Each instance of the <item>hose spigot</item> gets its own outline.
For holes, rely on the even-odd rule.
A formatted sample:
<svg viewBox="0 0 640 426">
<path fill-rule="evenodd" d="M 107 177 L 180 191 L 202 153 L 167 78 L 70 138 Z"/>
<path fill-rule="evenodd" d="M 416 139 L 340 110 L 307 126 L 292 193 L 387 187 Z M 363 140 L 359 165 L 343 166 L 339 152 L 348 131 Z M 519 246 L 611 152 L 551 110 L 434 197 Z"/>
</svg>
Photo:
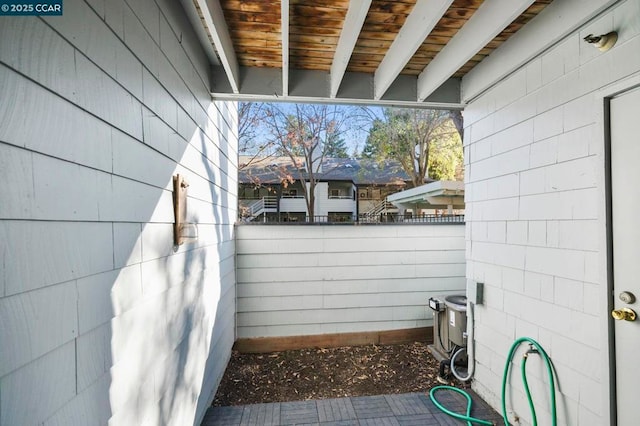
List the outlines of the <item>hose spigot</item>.
<svg viewBox="0 0 640 426">
<path fill-rule="evenodd" d="M 529 344 L 529 349 L 525 352 L 523 356 L 524 358 L 528 358 L 528 355 L 531 354 L 539 354 L 539 351 L 535 348 L 533 344 Z"/>
</svg>

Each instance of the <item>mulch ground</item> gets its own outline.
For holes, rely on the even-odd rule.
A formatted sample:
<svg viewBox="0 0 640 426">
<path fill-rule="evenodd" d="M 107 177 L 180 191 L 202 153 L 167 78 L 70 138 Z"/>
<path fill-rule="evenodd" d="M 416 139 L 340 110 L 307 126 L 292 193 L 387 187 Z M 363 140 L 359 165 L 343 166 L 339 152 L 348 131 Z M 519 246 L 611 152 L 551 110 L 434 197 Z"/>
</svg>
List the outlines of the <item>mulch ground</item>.
<svg viewBox="0 0 640 426">
<path fill-rule="evenodd" d="M 437 381 L 439 363 L 429 352 L 425 343 L 415 342 L 408 344 L 381 346 L 355 346 L 325 349 L 309 349 L 288 351 L 266 354 L 242 354 L 234 351 L 214 400 L 213 406 L 226 406 L 319 399 L 416 392 L 426 392 L 433 387 L 442 384 Z M 450 378 L 450 385 L 465 388 L 470 386 Z"/>
</svg>

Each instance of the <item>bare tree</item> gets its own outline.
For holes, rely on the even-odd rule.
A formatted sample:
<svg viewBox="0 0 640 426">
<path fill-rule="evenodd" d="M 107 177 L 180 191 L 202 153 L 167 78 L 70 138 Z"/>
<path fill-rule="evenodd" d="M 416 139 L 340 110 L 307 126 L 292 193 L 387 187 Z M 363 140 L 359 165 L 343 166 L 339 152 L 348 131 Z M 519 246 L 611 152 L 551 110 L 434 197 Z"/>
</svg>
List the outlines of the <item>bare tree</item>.
<svg viewBox="0 0 640 426">
<path fill-rule="evenodd" d="M 306 204 L 309 221 L 314 222 L 316 187 L 323 170 L 322 165 L 328 151 L 331 147 L 330 141 L 347 131 L 356 121 L 356 109 L 343 106 L 319 104 L 282 104 L 272 103 L 263 105 L 264 111 L 264 126 L 267 131 L 266 143 L 268 147 L 263 152 L 289 157 L 294 173 L 293 179 L 301 181 L 303 194 Z M 291 182 L 291 175 L 283 173 L 282 180 Z"/>
<path fill-rule="evenodd" d="M 257 146 L 258 129 L 264 117 L 264 103 L 243 102 L 239 102 L 238 107 L 238 125 L 239 151 L 242 155 L 256 150 Z"/>
<path fill-rule="evenodd" d="M 248 157 L 248 161 L 239 163 L 238 168 L 241 170 L 249 166 L 259 159 L 264 159 L 264 157 L 268 157 L 271 146 L 263 137 L 263 127 L 266 116 L 266 108 L 264 103 L 252 102 L 239 102 L 238 109 L 238 124 L 239 154 Z"/>
</svg>

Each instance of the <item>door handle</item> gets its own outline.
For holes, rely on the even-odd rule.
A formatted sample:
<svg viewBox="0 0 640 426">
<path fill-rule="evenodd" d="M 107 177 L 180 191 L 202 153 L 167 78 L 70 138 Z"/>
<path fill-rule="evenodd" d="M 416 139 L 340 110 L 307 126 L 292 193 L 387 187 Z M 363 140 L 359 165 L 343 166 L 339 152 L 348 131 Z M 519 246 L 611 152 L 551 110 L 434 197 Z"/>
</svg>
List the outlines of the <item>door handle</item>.
<svg viewBox="0 0 640 426">
<path fill-rule="evenodd" d="M 612 317 L 616 320 L 633 321 L 635 321 L 637 316 L 635 311 L 629 308 L 625 307 L 624 308 L 613 310 L 611 313 Z"/>
</svg>

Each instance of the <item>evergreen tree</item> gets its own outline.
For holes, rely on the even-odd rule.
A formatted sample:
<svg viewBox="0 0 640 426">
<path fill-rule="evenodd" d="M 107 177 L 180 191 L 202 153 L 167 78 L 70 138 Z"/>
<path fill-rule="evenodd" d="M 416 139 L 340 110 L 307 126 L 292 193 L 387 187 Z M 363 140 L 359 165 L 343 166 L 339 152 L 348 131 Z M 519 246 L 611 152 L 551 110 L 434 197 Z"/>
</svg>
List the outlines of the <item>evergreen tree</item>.
<svg viewBox="0 0 640 426">
<path fill-rule="evenodd" d="M 334 131 L 327 134 L 325 142 L 324 153 L 327 158 L 349 158 L 349 155 L 347 151 L 347 147 L 344 139 L 340 137 L 340 135 Z"/>
<path fill-rule="evenodd" d="M 376 118 L 373 122 L 366 140 L 365 145 L 361 154 L 361 158 L 372 159 L 377 159 L 379 156 L 379 148 L 383 142 L 385 137 L 385 131 L 384 133 L 385 123 L 381 120 Z"/>
</svg>

